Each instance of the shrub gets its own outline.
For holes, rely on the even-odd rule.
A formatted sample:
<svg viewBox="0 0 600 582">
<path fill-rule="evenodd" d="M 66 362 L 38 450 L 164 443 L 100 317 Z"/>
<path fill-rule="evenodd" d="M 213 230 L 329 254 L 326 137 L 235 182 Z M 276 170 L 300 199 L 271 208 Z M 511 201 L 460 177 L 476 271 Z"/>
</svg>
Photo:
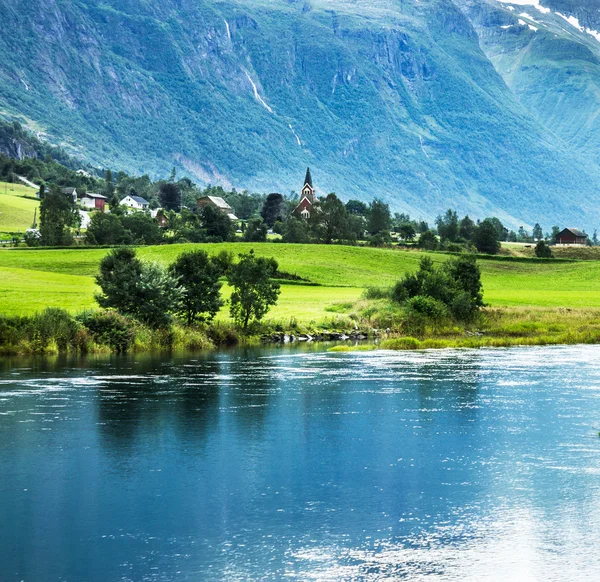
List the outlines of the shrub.
<svg viewBox="0 0 600 582">
<path fill-rule="evenodd" d="M 51 341 L 55 341 L 58 351 L 62 353 L 67 352 L 69 347 L 74 345 L 79 326 L 75 319 L 65 310 L 58 308 L 48 308 L 39 314 L 37 314 L 32 318 L 30 326 L 30 339 L 35 351 L 43 352 L 47 349 Z"/>
<path fill-rule="evenodd" d="M 266 242 L 267 238 L 267 225 L 259 218 L 253 218 L 248 221 L 243 237 L 244 242 Z"/>
<path fill-rule="evenodd" d="M 133 343 L 135 338 L 135 326 L 131 320 L 112 310 L 105 310 L 82 314 L 79 318 L 81 322 L 90 333 L 96 343 L 109 346 L 112 350 L 118 353 L 124 353 L 128 351 Z"/>
<path fill-rule="evenodd" d="M 418 295 L 411 298 L 406 302 L 406 306 L 409 311 L 413 311 L 425 316 L 434 321 L 439 321 L 448 316 L 448 309 L 444 303 L 429 296 Z"/>
<path fill-rule="evenodd" d="M 553 258 L 553 254 L 551 249 L 544 240 L 540 240 L 536 245 L 535 249 L 535 253 L 536 257 L 541 258 Z"/>
<path fill-rule="evenodd" d="M 362 297 L 368 300 L 388 299 L 391 297 L 392 291 L 390 288 L 384 288 L 371 286 L 366 288 L 363 292 Z"/>
<path fill-rule="evenodd" d="M 443 304 L 457 320 L 470 320 L 483 304 L 481 277 L 479 268 L 474 257 L 470 255 L 464 255 L 449 261 L 439 267 L 435 267 L 429 258 L 425 257 L 421 260 L 419 270 L 415 273 L 407 273 L 395 286 L 392 291 L 392 299 L 400 303 L 405 303 L 411 312 L 432 317 L 439 315 L 433 307 L 433 301 Z"/>
<path fill-rule="evenodd" d="M 438 240 L 435 234 L 431 230 L 427 230 L 421 234 L 416 245 L 420 248 L 427 250 L 436 250 L 438 247 Z"/>
</svg>

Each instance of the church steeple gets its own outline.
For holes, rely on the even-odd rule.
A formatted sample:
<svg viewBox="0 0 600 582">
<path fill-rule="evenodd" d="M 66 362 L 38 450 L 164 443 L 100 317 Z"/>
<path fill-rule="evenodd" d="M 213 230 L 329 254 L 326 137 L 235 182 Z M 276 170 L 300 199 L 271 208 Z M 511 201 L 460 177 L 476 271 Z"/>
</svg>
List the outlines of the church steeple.
<svg viewBox="0 0 600 582">
<path fill-rule="evenodd" d="M 307 167 L 306 175 L 305 178 L 304 185 L 309 185 L 311 188 L 312 190 L 313 186 L 312 179 L 310 169 L 311 168 Z"/>
</svg>

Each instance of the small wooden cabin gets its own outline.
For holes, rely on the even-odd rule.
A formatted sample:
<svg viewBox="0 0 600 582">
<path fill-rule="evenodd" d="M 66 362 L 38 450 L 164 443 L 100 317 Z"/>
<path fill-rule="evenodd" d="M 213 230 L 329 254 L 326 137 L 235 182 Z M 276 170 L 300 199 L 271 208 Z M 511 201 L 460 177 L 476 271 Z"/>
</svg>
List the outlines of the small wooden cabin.
<svg viewBox="0 0 600 582">
<path fill-rule="evenodd" d="M 556 244 L 571 245 L 587 245 L 588 236 L 583 232 L 575 228 L 566 228 L 556 235 Z"/>
</svg>

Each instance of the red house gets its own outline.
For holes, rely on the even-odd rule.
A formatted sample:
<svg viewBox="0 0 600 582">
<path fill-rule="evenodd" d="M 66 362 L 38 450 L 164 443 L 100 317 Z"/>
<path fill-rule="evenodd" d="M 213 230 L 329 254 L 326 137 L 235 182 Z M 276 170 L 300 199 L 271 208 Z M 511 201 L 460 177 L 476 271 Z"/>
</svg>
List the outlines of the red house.
<svg viewBox="0 0 600 582">
<path fill-rule="evenodd" d="M 566 228 L 556 235 L 556 244 L 581 245 L 587 245 L 588 236 L 583 232 L 577 229 L 573 228 Z"/>
<path fill-rule="evenodd" d="M 307 168 L 304 185 L 301 191 L 301 197 L 300 202 L 294 210 L 293 213 L 296 217 L 308 220 L 312 213 L 315 201 L 315 197 L 310 168 Z"/>
</svg>

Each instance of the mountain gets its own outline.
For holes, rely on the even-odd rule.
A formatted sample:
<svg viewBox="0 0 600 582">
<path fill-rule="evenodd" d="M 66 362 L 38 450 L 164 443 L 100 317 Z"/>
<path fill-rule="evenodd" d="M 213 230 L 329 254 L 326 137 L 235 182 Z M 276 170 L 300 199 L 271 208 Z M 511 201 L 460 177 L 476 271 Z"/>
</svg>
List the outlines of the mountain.
<svg viewBox="0 0 600 582">
<path fill-rule="evenodd" d="M 0 39 L 0 116 L 21 121 L 40 136 L 95 165 L 166 176 L 174 164 L 201 182 L 268 192 L 298 190 L 305 166 L 311 165 L 318 193 L 335 191 L 344 198 L 385 198 L 393 208 L 430 219 L 450 206 L 478 218 L 495 214 L 512 227 L 536 222 L 594 228 L 600 207 L 600 134 L 597 130 L 600 34 L 600 15 L 591 0 L 520 0 L 510 4 L 493 0 L 103 0 L 0 0 L 0 18 L 7 32 Z"/>
</svg>

